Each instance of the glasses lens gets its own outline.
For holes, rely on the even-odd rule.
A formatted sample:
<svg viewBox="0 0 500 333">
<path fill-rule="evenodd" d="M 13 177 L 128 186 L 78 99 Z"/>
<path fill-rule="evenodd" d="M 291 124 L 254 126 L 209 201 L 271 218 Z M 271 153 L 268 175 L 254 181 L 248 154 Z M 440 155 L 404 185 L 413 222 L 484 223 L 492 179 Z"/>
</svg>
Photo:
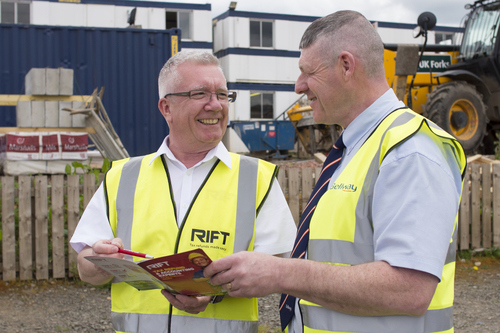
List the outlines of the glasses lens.
<svg viewBox="0 0 500 333">
<path fill-rule="evenodd" d="M 225 101 L 229 100 L 228 99 L 228 93 L 226 92 L 218 92 L 220 93 L 216 93 L 218 100 Z"/>
<path fill-rule="evenodd" d="M 189 97 L 192 99 L 199 100 L 207 98 L 210 96 L 210 92 L 202 91 L 191 91 Z"/>
</svg>

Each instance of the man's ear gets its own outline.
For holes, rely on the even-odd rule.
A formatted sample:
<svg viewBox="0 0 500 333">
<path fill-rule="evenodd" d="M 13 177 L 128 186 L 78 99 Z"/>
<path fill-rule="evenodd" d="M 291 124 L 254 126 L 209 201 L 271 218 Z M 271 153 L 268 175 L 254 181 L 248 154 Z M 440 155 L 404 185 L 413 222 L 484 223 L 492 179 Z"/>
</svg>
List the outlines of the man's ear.
<svg viewBox="0 0 500 333">
<path fill-rule="evenodd" d="M 171 119 L 171 117 L 170 102 L 165 98 L 161 98 L 158 103 L 158 107 L 161 113 L 168 123 Z"/>
<path fill-rule="evenodd" d="M 356 63 L 354 56 L 350 52 L 344 51 L 340 53 L 339 58 L 338 58 L 340 63 L 343 76 L 345 80 L 347 80 L 353 76 L 355 71 Z"/>
</svg>

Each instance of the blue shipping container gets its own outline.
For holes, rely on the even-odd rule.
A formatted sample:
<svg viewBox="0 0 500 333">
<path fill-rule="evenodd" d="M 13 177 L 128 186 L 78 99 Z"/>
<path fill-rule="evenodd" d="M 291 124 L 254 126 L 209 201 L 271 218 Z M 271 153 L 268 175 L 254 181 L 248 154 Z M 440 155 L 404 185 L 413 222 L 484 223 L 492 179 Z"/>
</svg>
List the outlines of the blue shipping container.
<svg viewBox="0 0 500 333">
<path fill-rule="evenodd" d="M 278 152 L 278 157 L 280 152 L 294 149 L 295 137 L 295 129 L 291 121 L 269 120 L 263 120 L 261 121 L 231 121 L 229 126 L 234 129 L 237 134 L 246 146 L 251 152 L 274 151 Z"/>
<path fill-rule="evenodd" d="M 177 36 L 180 50 L 180 29 L 161 30 L 96 28 L 0 24 L 0 94 L 25 94 L 24 79 L 30 68 L 69 68 L 74 70 L 74 95 L 90 95 L 94 89 L 104 86 L 103 104 L 116 131 L 131 157 L 156 151 L 162 140 L 168 133 L 167 124 L 158 109 L 158 94 L 157 79 L 159 71 L 172 54 L 172 37 Z M 1 106 L 0 127 L 16 127 L 15 107 Z"/>
</svg>

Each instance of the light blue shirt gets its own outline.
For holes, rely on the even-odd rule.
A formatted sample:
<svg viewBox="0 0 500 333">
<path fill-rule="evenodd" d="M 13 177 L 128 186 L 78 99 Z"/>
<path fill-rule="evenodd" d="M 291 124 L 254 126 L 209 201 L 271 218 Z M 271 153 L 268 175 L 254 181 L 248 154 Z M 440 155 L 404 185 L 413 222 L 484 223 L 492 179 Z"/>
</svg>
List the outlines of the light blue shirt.
<svg viewBox="0 0 500 333">
<path fill-rule="evenodd" d="M 444 153 L 425 134 L 418 133 L 387 154 L 381 165 L 375 185 L 372 207 L 374 257 L 375 261 L 384 261 L 393 266 L 417 270 L 431 274 L 440 279 L 447 254 L 454 226 L 455 217 L 458 211 L 462 182 L 460 169 L 456 162 L 452 148 L 447 146 Z M 390 89 L 350 123 L 343 133 L 343 141 L 346 147 L 341 163 L 331 179 L 331 186 L 368 137 L 388 114 L 397 109 L 405 107 L 404 103 L 398 100 L 392 89 Z M 294 320 L 291 325 L 292 333 L 302 332 L 301 314 L 296 303 Z"/>
<path fill-rule="evenodd" d="M 460 169 L 456 162 L 452 148 L 447 146 L 444 155 L 428 136 L 418 133 L 389 153 L 382 162 L 375 186 L 372 213 L 374 233 L 373 238 L 375 249 L 375 261 L 385 261 L 394 266 L 418 270 L 434 275 L 440 279 L 445 261 L 459 205 L 462 182 Z M 343 139 L 346 149 L 341 164 L 332 177 L 331 184 L 335 181 L 339 174 L 382 120 L 395 109 L 405 107 L 404 103 L 398 100 L 392 89 L 390 89 L 362 113 L 345 129 Z"/>
</svg>

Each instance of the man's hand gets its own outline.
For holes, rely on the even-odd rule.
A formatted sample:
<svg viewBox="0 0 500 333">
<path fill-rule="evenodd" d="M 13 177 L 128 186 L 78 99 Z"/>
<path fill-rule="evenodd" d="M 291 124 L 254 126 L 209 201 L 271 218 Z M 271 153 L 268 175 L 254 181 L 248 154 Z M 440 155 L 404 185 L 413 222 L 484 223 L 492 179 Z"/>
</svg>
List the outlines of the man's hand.
<svg viewBox="0 0 500 333">
<path fill-rule="evenodd" d="M 123 244 L 121 238 L 115 238 L 108 240 L 100 240 L 94 243 L 92 247 L 87 246 L 78 254 L 77 263 L 79 274 L 81 280 L 96 285 L 101 285 L 110 281 L 113 277 L 112 275 L 106 272 L 84 258 L 88 256 L 103 256 L 124 259 L 124 254 L 118 252 L 118 248 L 123 248 Z"/>
<path fill-rule="evenodd" d="M 175 295 L 171 294 L 167 290 L 163 289 L 161 292 L 168 301 L 176 308 L 182 311 L 192 314 L 197 314 L 204 311 L 209 303 L 211 298 L 210 296 L 193 297 L 179 294 Z"/>
<path fill-rule="evenodd" d="M 278 284 L 279 282 L 279 268 L 283 260 L 279 258 L 266 254 L 255 252 L 241 252 L 222 258 L 213 262 L 204 269 L 204 275 L 211 278 L 210 283 L 213 285 L 221 285 L 228 293 L 231 297 L 245 297 L 249 298 L 256 297 L 263 297 L 273 293 L 279 292 Z"/>
<path fill-rule="evenodd" d="M 124 258 L 124 254 L 118 252 L 119 248 L 123 248 L 123 244 L 121 238 L 115 238 L 108 240 L 100 240 L 93 244 L 92 248 L 92 252 L 91 256 L 102 256 L 120 258 Z"/>
</svg>

